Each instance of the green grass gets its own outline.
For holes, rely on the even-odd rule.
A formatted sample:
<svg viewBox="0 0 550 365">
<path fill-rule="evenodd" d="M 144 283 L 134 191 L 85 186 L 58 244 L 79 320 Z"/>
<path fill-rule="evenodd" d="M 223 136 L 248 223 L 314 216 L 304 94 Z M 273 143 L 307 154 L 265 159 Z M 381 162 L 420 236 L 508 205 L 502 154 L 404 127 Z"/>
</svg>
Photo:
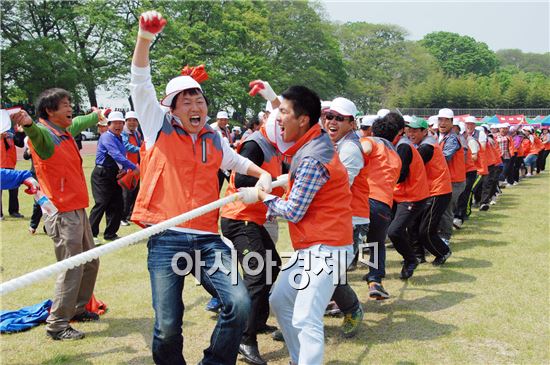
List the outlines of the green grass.
<svg viewBox="0 0 550 365">
<path fill-rule="evenodd" d="M 446 265 L 438 269 L 429 264 L 421 265 L 413 277 L 406 283 L 398 279 L 400 257 L 391 249 L 388 254 L 386 287 L 392 296 L 388 301 L 368 301 L 366 282 L 360 281 L 365 269 L 350 273 L 350 280 L 364 306 L 366 314 L 362 329 L 355 339 L 345 340 L 339 336 L 340 319 L 327 317 L 325 364 L 468 364 L 503 363 L 550 364 L 549 281 L 549 191 L 550 173 L 523 181 L 519 186 L 507 189 L 497 205 L 484 214 L 475 211 L 462 230 L 455 234 L 452 245 L 454 253 Z M 145 245 L 139 244 L 102 257 L 95 295 L 109 305 L 109 311 L 96 323 L 78 324 L 77 328 L 88 334 L 84 340 L 68 343 L 56 342 L 46 339 L 44 325 L 22 333 L 1 336 L 1 363 L 9 364 L 151 364 L 150 345 L 153 322 Z M 2 260 L 1 265 L 2 282 L 55 261 L 52 242 L 43 232 L 33 237 L 27 233 L 28 221 L 8 219 L 0 223 Z M 189 364 L 197 363 L 209 342 L 209 337 L 215 321 L 203 308 L 210 296 L 189 277 L 184 292 L 186 311 L 184 319 L 185 355 Z M 50 298 L 53 292 L 54 277 L 1 298 L 1 309 L 14 309 Z M 259 335 L 260 351 L 271 364 L 288 364 L 288 356 L 283 344 L 272 340 L 268 335 Z M 281 224 L 281 237 L 278 246 L 281 252 L 290 248 L 286 224 Z M 32 199 L 20 192 L 21 212 L 30 217 Z M 86 176 L 90 176 L 93 159 L 87 156 L 84 160 Z M 120 234 L 127 234 L 138 229 L 134 226 L 121 227 Z M 6 212 L 7 195 L 5 191 L 4 204 Z"/>
</svg>

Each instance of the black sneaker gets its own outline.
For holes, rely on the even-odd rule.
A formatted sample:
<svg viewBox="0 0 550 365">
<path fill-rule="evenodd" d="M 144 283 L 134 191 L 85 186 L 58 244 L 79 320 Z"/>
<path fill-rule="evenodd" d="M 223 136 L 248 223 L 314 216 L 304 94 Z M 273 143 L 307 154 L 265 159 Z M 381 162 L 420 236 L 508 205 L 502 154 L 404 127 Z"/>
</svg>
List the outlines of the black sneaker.
<svg viewBox="0 0 550 365">
<path fill-rule="evenodd" d="M 51 331 L 47 331 L 47 335 L 54 340 L 79 340 L 84 338 L 85 336 L 84 332 L 79 331 L 69 326 L 63 330 L 55 332 Z"/>
<path fill-rule="evenodd" d="M 414 271 L 418 265 L 418 261 L 416 259 L 413 261 L 409 261 L 411 262 L 406 261 L 403 265 L 400 275 L 400 279 L 401 279 L 405 280 L 409 278 L 413 275 Z"/>
<path fill-rule="evenodd" d="M 285 342 L 284 337 L 281 330 L 277 329 L 279 330 L 274 331 L 271 335 L 271 336 L 274 341 Z"/>
<path fill-rule="evenodd" d="M 14 218 L 24 218 L 24 215 L 20 214 L 22 213 L 17 212 L 15 213 L 11 213 L 10 216 Z"/>
<path fill-rule="evenodd" d="M 488 204 L 482 204 L 479 209 L 479 211 L 488 211 L 490 207 L 490 205 Z"/>
<path fill-rule="evenodd" d="M 257 329 L 257 333 L 259 334 L 263 334 L 272 333 L 278 329 L 276 326 L 273 326 L 266 324 Z"/>
<path fill-rule="evenodd" d="M 120 238 L 121 237 L 115 234 L 114 236 L 104 236 L 104 240 L 108 241 L 112 241 L 116 240 Z"/>
<path fill-rule="evenodd" d="M 369 285 L 369 297 L 378 300 L 382 300 L 387 299 L 389 298 L 389 294 L 384 288 L 381 283 L 375 282 L 371 282 L 367 285 Z"/>
<path fill-rule="evenodd" d="M 443 265 L 446 261 L 452 254 L 452 253 L 449 249 L 449 252 L 443 256 L 439 256 L 435 258 L 432 262 L 432 265 L 437 266 Z"/>
<path fill-rule="evenodd" d="M 71 321 L 82 322 L 86 322 L 97 321 L 100 319 L 98 314 L 89 311 L 85 311 L 80 314 L 74 316 L 71 320 Z"/>
</svg>

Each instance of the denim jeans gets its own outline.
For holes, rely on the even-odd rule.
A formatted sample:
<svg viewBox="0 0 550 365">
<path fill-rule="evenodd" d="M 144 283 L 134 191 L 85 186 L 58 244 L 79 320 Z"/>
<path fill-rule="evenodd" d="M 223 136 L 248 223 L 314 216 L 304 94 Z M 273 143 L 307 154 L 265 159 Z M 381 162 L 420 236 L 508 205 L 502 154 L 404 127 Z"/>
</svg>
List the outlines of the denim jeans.
<svg viewBox="0 0 550 365">
<path fill-rule="evenodd" d="M 381 283 L 383 278 L 385 277 L 385 271 L 386 251 L 385 242 L 388 228 L 390 224 L 392 212 L 390 207 L 386 204 L 374 199 L 369 199 L 370 211 L 370 220 L 369 229 L 367 237 L 367 242 L 372 243 L 376 243 L 378 253 L 377 268 L 375 268 L 371 265 L 369 267 L 369 272 L 367 275 L 367 281 Z M 371 247 L 369 261 L 373 265 L 375 256 L 374 258 L 375 247 Z"/>
<path fill-rule="evenodd" d="M 183 346 L 182 325 L 184 309 L 182 294 L 185 277 L 173 270 L 172 263 L 175 254 L 186 253 L 192 258 L 192 272 L 211 296 L 219 298 L 223 305 L 216 325 L 211 336 L 210 345 L 204 352 L 203 364 L 235 364 L 239 345 L 250 309 L 250 299 L 241 277 L 237 273 L 237 285 L 232 284 L 232 275 L 226 275 L 220 269 L 210 274 L 206 273 L 216 264 L 216 253 L 226 268 L 231 271 L 231 251 L 221 240 L 219 235 L 199 235 L 168 230 L 150 238 L 148 244 L 148 267 L 151 283 L 153 308 L 155 312 L 155 322 L 152 345 L 153 360 L 157 364 L 186 364 L 182 352 Z M 186 260 L 182 258 L 177 260 L 177 271 L 186 269 Z M 199 251 L 203 266 L 197 269 L 195 255 Z"/>
</svg>

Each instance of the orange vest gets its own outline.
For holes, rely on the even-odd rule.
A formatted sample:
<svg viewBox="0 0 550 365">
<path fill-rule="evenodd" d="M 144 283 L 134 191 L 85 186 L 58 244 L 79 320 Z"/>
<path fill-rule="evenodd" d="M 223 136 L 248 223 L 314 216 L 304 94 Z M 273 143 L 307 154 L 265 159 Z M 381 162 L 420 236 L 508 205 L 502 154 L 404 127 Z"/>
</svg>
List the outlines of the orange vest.
<svg viewBox="0 0 550 365">
<path fill-rule="evenodd" d="M 239 200 L 223 206 L 220 215 L 225 218 L 244 221 L 250 221 L 260 225 L 264 224 L 266 219 L 267 207 L 263 202 L 258 202 L 251 204 L 246 204 Z M 258 144 L 262 151 L 264 158 L 264 162 L 260 167 L 264 170 L 270 173 L 273 178 L 277 178 L 282 172 L 282 160 L 278 152 L 265 136 L 263 126 L 261 131 L 257 131 L 247 137 L 246 143 L 252 141 Z M 235 185 L 236 172 L 232 171 L 226 193 L 226 197 L 237 192 Z M 271 194 L 281 197 L 284 193 L 284 189 L 280 187 L 272 190 Z M 244 142 L 237 147 L 237 152 L 241 151 Z"/>
<path fill-rule="evenodd" d="M 167 113 L 154 145 L 142 155 L 141 172 L 141 188 L 136 199 L 134 210 L 132 216 L 132 221 L 138 224 L 155 224 L 217 200 L 219 196 L 217 174 L 223 158 L 221 139 L 220 135 L 207 125 L 199 132 L 195 142 L 189 134 Z M 220 211 L 216 210 L 179 225 L 178 227 L 218 233 L 218 215 Z"/>
<path fill-rule="evenodd" d="M 497 143 L 495 142 L 493 138 L 489 137 L 487 139 L 487 150 L 489 155 L 488 164 L 489 166 L 494 165 L 498 165 L 501 163 L 500 150 L 498 147 Z"/>
<path fill-rule="evenodd" d="M 28 143 L 36 173 L 41 189 L 57 208 L 61 212 L 67 212 L 88 207 L 89 202 L 87 186 L 82 166 L 82 159 L 75 141 L 70 132 L 61 130 L 46 120 L 40 119 L 40 123 L 47 128 L 54 143 L 54 151 L 52 156 L 43 160 L 36 152 L 30 139 Z"/>
<path fill-rule="evenodd" d="M 14 169 L 16 165 L 17 157 L 14 141 L 12 136 L 7 137 L 1 137 L 0 144 L 1 144 L 0 151 L 0 167 L 3 168 Z"/>
<path fill-rule="evenodd" d="M 430 161 L 428 161 L 425 165 L 426 174 L 429 187 L 429 192 L 430 196 L 435 196 L 447 194 L 452 192 L 452 187 L 450 173 L 448 168 L 441 148 L 434 137 L 428 136 L 422 140 L 421 144 L 427 144 L 433 146 L 433 155 Z"/>
<path fill-rule="evenodd" d="M 461 146 L 459 150 L 454 153 L 450 161 L 447 161 L 451 177 L 451 182 L 462 182 L 466 180 L 466 167 L 465 160 L 464 147 L 462 140 L 457 136 L 456 136 Z M 443 138 L 439 144 L 442 149 L 450 134 Z"/>
<path fill-rule="evenodd" d="M 141 137 L 138 131 L 134 132 L 135 133 L 128 132 L 128 142 L 133 145 L 139 147 L 142 145 Z M 135 164 L 139 164 L 140 157 L 139 156 L 139 152 L 135 152 L 135 153 L 127 151 L 126 156 L 128 160 Z"/>
<path fill-rule="evenodd" d="M 406 136 L 402 136 L 396 146 L 396 150 L 401 144 L 407 144 L 410 146 L 412 154 L 412 160 L 409 166 L 409 171 L 408 175 L 404 181 L 396 185 L 394 189 L 394 199 L 397 203 L 406 202 L 415 202 L 423 200 L 429 197 L 430 193 L 428 183 L 426 172 L 422 158 L 414 146 Z"/>
<path fill-rule="evenodd" d="M 486 175 L 488 174 L 488 170 L 487 157 L 486 147 L 482 146 L 477 140 L 476 143 L 478 143 L 479 147 L 477 161 L 475 161 L 476 166 L 478 175 Z"/>
<path fill-rule="evenodd" d="M 320 162 L 328 171 L 329 179 L 317 192 L 311 202 L 305 215 L 296 223 L 289 222 L 289 231 L 292 243 L 294 249 L 301 249 L 320 244 L 324 244 L 332 246 L 340 246 L 352 244 L 353 240 L 352 213 L 351 205 L 352 197 L 349 185 L 347 171 L 339 159 L 330 139 L 317 123 L 291 147 L 285 154 L 292 157 L 289 175 L 289 183 L 291 192 L 296 175 L 296 170 L 304 158 L 311 157 Z"/>
<path fill-rule="evenodd" d="M 400 158 L 396 151 L 392 143 L 382 138 L 376 137 L 363 137 L 359 141 L 370 143 L 371 147 L 371 151 L 368 155 L 364 154 L 365 164 L 368 168 L 367 179 L 370 191 L 369 198 L 379 201 L 388 205 L 389 207 L 393 207 L 394 188 L 399 178 L 402 163 Z"/>
<path fill-rule="evenodd" d="M 465 171 L 467 172 L 476 171 L 477 167 L 474 161 L 473 162 L 472 153 L 470 147 L 468 144 L 468 138 L 473 138 L 466 135 L 465 137 L 463 136 L 466 142 L 467 147 L 465 165 Z"/>
<path fill-rule="evenodd" d="M 367 166 L 366 162 L 369 157 L 363 151 L 359 138 L 355 132 L 356 131 L 352 131 L 342 138 L 346 139 L 341 143 L 352 143 L 357 146 L 357 147 L 363 156 L 364 164 L 363 168 L 362 168 L 354 179 L 353 183 L 350 188 L 352 195 L 352 204 L 351 202 L 352 213 L 354 217 L 369 218 L 370 216 L 369 194 L 370 190 L 369 188 Z"/>
<path fill-rule="evenodd" d="M 534 135 L 534 148 L 536 152 L 534 153 L 538 154 L 540 151 L 544 150 L 544 146 L 541 140 L 538 136 Z"/>
</svg>

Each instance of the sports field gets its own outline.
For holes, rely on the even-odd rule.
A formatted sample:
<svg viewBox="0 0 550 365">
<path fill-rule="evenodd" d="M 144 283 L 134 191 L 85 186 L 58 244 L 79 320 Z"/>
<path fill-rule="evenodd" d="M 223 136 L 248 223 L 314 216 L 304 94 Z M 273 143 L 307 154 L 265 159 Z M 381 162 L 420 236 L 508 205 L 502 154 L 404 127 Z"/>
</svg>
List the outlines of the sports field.
<svg viewBox="0 0 550 365">
<path fill-rule="evenodd" d="M 443 267 L 433 267 L 430 263 L 421 265 L 407 282 L 399 281 L 400 257 L 393 249 L 388 252 L 386 287 L 392 297 L 385 301 L 368 301 L 367 286 L 361 279 L 367 269 L 360 269 L 350 274 L 349 278 L 365 309 L 365 319 L 358 335 L 352 339 L 343 339 L 338 332 L 342 318 L 326 318 L 325 364 L 498 364 L 507 363 L 550 364 L 550 234 L 550 173 L 524 180 L 517 186 L 505 189 L 497 204 L 487 212 L 474 212 L 462 230 L 455 232 L 452 241 L 453 255 Z M 0 336 L 1 364 L 152 364 L 150 350 L 153 322 L 149 281 L 146 265 L 146 245 L 142 243 L 102 257 L 95 292 L 96 297 L 107 303 L 110 309 L 99 322 L 74 325 L 86 333 L 86 339 L 73 342 L 60 342 L 47 339 L 43 325 L 23 333 Z M 0 270 L 4 281 L 54 262 L 53 244 L 40 227 L 38 235 L 32 236 L 27 232 L 28 220 L 17 220 L 8 217 L 0 223 L 2 257 Z M 188 364 L 198 363 L 216 320 L 203 309 L 210 296 L 189 277 L 185 286 L 184 353 Z M 1 298 L 1 310 L 14 309 L 43 301 L 53 294 L 54 277 Z M 260 352 L 270 364 L 288 364 L 288 356 L 283 343 L 273 341 L 269 335 L 259 335 Z M 20 190 L 21 213 L 29 217 L 32 210 L 32 199 Z M 281 222 L 280 251 L 290 251 L 290 246 L 286 224 Z M 84 157 L 85 174 L 89 178 L 93 164 L 93 156 Z M 120 228 L 119 234 L 125 235 L 138 229 L 134 225 Z M 7 192 L 4 192 L 4 209 L 7 216 Z M 17 167 L 23 169 L 27 163 L 22 161 Z"/>
</svg>

